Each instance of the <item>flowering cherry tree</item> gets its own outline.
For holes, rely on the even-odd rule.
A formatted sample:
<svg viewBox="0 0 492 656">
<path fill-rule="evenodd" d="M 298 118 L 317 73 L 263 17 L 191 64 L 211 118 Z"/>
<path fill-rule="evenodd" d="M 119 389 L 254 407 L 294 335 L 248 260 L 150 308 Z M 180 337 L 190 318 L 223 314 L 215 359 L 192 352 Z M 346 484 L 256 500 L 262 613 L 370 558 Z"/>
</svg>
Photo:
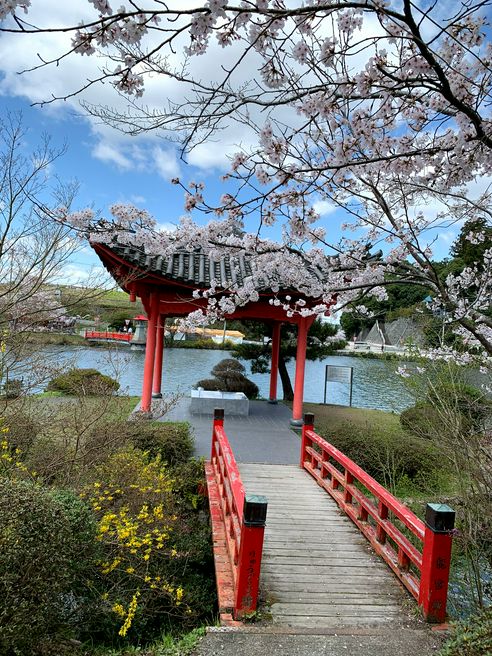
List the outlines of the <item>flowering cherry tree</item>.
<svg viewBox="0 0 492 656">
<path fill-rule="evenodd" d="M 94 240 L 127 242 L 137 243 L 149 251 L 169 252 L 178 246 L 220 253 L 235 251 L 254 253 L 253 277 L 243 286 L 218 296 L 214 285 L 206 292 L 211 314 L 227 313 L 236 305 L 255 299 L 261 285 L 276 289 L 280 280 L 320 303 L 308 310 L 303 299 L 276 298 L 293 313 L 323 312 L 336 298 L 341 306 L 371 294 L 383 299 L 389 281 L 408 282 L 431 290 L 435 302 L 470 347 L 492 357 L 492 247 L 484 249 L 482 261 L 442 280 L 433 262 L 434 241 L 453 226 L 478 219 L 491 226 L 490 179 L 492 164 L 492 125 L 490 117 L 492 54 L 488 16 L 490 0 L 424 4 L 407 0 L 306 0 L 303 4 L 276 0 L 210 0 L 193 2 L 127 1 L 117 8 L 107 0 L 88 0 L 94 16 L 82 22 L 74 15 L 73 25 L 32 25 L 28 13 L 41 0 L 0 0 L 1 30 L 27 36 L 32 33 L 70 34 L 70 46 L 52 59 L 43 59 L 33 67 L 51 66 L 75 56 L 102 56 L 100 74 L 65 93 L 64 100 L 104 81 L 129 100 L 125 112 L 85 104 L 88 112 L 133 135 L 155 129 L 180 137 L 184 154 L 235 122 L 255 134 L 255 144 L 232 154 L 226 192 L 217 207 L 208 202 L 202 183 L 182 184 L 187 212 L 201 210 L 216 215 L 205 228 L 197 225 L 187 215 L 174 233 L 157 232 L 155 221 L 142 210 L 115 204 L 107 221 L 96 221 L 89 210 L 71 214 L 60 208 L 58 218 L 84 230 L 89 226 Z M 168 101 L 161 106 L 144 105 L 146 81 L 159 75 L 186 87 L 186 101 Z M 321 200 L 347 212 L 346 236 L 335 243 L 313 206 Z M 194 70 L 197 57 L 215 57 L 218 49 L 226 54 L 226 63 L 208 80 Z M 281 223 L 282 243 L 266 239 L 263 229 Z M 473 243 L 484 242 L 486 234 L 471 232 L 467 238 Z M 245 220 L 257 219 L 257 231 L 245 232 Z M 373 247 L 382 249 L 380 259 L 368 257 Z"/>
</svg>

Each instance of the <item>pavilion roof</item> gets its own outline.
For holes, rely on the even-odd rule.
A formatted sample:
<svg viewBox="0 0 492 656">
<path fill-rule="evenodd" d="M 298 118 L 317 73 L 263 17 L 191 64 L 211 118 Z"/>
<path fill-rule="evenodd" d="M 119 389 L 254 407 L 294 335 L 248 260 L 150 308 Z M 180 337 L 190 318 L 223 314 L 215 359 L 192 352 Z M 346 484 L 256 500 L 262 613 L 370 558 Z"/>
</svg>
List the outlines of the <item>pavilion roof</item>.
<svg viewBox="0 0 492 656">
<path fill-rule="evenodd" d="M 145 253 L 142 249 L 130 246 L 116 245 L 109 246 L 113 252 L 131 265 L 147 272 L 156 274 L 168 279 L 177 281 L 197 287 L 210 287 L 211 280 L 215 280 L 219 288 L 224 288 L 237 284 L 242 285 L 245 279 L 252 275 L 251 266 L 247 256 L 243 255 L 233 256 L 226 255 L 219 258 L 213 258 L 199 251 L 193 252 L 178 251 L 169 256 L 150 254 Z"/>
<path fill-rule="evenodd" d="M 93 246 L 112 275 L 118 280 L 118 276 L 113 267 L 106 259 L 104 251 L 110 250 L 120 261 L 124 261 L 131 268 L 137 269 L 148 274 L 152 274 L 173 282 L 196 288 L 209 288 L 213 279 L 217 287 L 223 289 L 240 286 L 252 275 L 251 258 L 248 254 L 226 255 L 214 258 L 198 250 L 190 252 L 179 250 L 167 256 L 158 254 L 146 253 L 144 249 L 130 245 L 125 245 L 116 243 L 108 244 L 102 244 L 94 243 Z M 260 278 L 258 289 L 269 293 L 272 284 Z M 322 282 L 323 276 L 321 271 L 312 265 L 308 265 L 309 271 Z M 366 261 L 377 261 L 381 256 L 381 252 L 371 255 L 368 250 Z M 290 285 L 284 285 L 280 279 L 277 284 L 283 291 L 296 292 Z M 335 266 L 338 261 L 338 256 L 329 256 Z M 350 272 L 350 268 L 340 269 Z"/>
</svg>

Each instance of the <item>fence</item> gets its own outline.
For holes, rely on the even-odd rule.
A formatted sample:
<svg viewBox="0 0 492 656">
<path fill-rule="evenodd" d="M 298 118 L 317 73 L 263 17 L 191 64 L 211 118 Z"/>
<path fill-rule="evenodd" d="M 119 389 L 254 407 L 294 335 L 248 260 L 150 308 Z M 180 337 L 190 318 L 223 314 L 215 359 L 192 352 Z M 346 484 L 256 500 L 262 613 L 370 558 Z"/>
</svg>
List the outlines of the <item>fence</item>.
<svg viewBox="0 0 492 656">
<path fill-rule="evenodd" d="M 314 432 L 314 414 L 305 414 L 302 435 L 300 466 L 310 473 L 317 481 L 334 499 L 342 510 L 347 514 L 418 602 L 422 609 L 425 619 L 432 622 L 441 622 L 445 621 L 448 582 L 451 556 L 452 530 L 454 526 L 454 510 L 443 504 L 427 504 L 425 523 L 347 456 Z M 398 529 L 397 522 L 403 527 Z"/>
</svg>

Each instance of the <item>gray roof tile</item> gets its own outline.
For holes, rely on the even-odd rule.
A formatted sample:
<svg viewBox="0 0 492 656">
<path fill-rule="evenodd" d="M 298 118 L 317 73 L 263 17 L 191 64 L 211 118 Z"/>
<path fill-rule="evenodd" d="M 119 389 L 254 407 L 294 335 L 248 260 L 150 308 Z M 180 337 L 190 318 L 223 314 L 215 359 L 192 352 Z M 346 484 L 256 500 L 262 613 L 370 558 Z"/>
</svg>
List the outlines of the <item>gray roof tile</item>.
<svg viewBox="0 0 492 656">
<path fill-rule="evenodd" d="M 198 287 L 209 287 L 213 278 L 217 283 L 218 287 L 223 288 L 243 282 L 251 273 L 251 267 L 247 257 L 243 255 L 235 256 L 224 256 L 217 260 L 198 251 L 194 252 L 179 251 L 168 257 L 160 255 L 148 255 L 138 248 L 120 245 L 110 245 L 111 250 L 130 264 L 149 272 L 158 274 L 168 279 L 178 281 Z"/>
</svg>

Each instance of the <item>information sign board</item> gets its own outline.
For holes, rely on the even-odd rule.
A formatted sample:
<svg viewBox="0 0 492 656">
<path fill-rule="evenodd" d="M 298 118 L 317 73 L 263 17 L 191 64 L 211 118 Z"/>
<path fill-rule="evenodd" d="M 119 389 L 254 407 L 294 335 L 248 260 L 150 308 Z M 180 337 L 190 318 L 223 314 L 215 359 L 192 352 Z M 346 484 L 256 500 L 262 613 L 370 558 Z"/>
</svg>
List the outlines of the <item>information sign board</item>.
<svg viewBox="0 0 492 656">
<path fill-rule="evenodd" d="M 324 402 L 326 405 L 327 387 L 327 382 L 345 383 L 349 383 L 349 406 L 352 406 L 353 373 L 353 367 L 346 366 L 326 365 L 325 370 Z"/>
</svg>

